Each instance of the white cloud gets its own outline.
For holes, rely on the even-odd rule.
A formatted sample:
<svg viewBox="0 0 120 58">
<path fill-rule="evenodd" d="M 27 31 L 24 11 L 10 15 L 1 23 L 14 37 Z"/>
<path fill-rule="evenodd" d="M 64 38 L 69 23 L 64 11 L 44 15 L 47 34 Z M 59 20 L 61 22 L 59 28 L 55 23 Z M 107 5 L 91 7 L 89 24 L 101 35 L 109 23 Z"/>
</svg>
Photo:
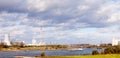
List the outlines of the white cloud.
<svg viewBox="0 0 120 58">
<path fill-rule="evenodd" d="M 111 14 L 109 19 L 107 21 L 111 23 L 115 23 L 120 21 L 120 13 L 119 12 Z"/>
<path fill-rule="evenodd" d="M 42 12 L 40 11 L 45 11 L 47 7 L 48 6 L 46 1 L 42 0 L 27 0 L 28 5 L 27 9 L 31 11 L 31 10 L 33 11 Z"/>
<path fill-rule="evenodd" d="M 40 33 L 42 30 L 43 37 L 46 39 L 60 39 L 58 40 L 65 39 L 70 39 L 77 38 L 75 39 L 87 38 L 91 37 L 92 38 L 99 38 L 103 36 L 106 38 L 108 38 L 113 37 L 109 34 L 114 33 L 115 33 L 115 35 L 113 34 L 111 35 L 120 37 L 116 34 L 120 34 L 117 32 L 119 32 L 117 27 L 110 27 L 115 25 L 119 27 L 120 16 L 119 9 L 120 9 L 119 5 L 119 1 L 113 3 L 113 1 L 103 0 L 77 0 L 79 1 L 71 0 L 63 0 L 65 1 L 57 0 L 19 0 L 15 0 L 11 1 L 9 0 L 5 0 L 0 2 L 0 33 L 11 33 L 15 35 L 16 37 L 19 35 L 24 34 L 27 38 L 25 39 L 29 39 L 33 37 L 40 38 Z M 84 29 L 87 28 L 95 28 L 99 30 L 90 31 L 92 30 L 87 30 L 87 29 L 83 31 L 80 29 Z M 41 31 L 41 27 L 42 25 L 42 29 Z M 91 32 L 93 33 L 90 33 Z"/>
<path fill-rule="evenodd" d="M 84 5 L 83 6 L 79 6 L 78 9 L 83 10 L 81 11 L 86 10 L 90 7 Z"/>
</svg>

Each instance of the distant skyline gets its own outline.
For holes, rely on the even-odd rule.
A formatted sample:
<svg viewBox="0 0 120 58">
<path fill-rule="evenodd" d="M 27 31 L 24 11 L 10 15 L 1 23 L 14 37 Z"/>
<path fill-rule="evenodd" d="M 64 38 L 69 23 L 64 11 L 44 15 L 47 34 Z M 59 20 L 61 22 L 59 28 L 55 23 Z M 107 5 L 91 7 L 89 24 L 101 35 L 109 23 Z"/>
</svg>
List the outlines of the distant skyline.
<svg viewBox="0 0 120 58">
<path fill-rule="evenodd" d="M 112 38 L 116 38 L 120 39 L 120 5 L 120 0 L 0 0 L 0 40 L 3 40 L 4 38 L 4 34 L 10 34 L 10 40 L 15 40 L 24 41 L 27 43 L 31 43 L 31 41 L 34 37 L 37 41 L 44 41 L 45 43 L 49 43 L 51 42 L 61 44 L 81 44 L 85 43 L 90 44 L 98 44 L 102 42 L 103 43 L 111 43 L 112 39 Z"/>
</svg>

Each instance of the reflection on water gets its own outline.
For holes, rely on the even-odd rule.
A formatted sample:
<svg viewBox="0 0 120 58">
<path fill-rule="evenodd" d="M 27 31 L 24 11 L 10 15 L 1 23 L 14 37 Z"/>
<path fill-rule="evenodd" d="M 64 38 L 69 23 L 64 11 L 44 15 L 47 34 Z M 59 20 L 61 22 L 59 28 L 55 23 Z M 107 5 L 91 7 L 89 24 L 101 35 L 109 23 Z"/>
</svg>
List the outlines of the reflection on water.
<svg viewBox="0 0 120 58">
<path fill-rule="evenodd" d="M 36 56 L 40 55 L 41 52 L 46 52 L 44 53 L 48 56 L 59 56 L 63 55 L 61 56 L 72 55 L 84 55 L 91 54 L 93 50 L 96 50 L 96 48 L 84 48 L 83 50 L 77 51 L 79 50 L 74 51 L 66 50 L 47 50 L 43 51 L 39 50 L 35 50 L 23 51 L 0 51 L 0 58 L 14 58 L 14 56 Z M 98 51 L 101 51 L 99 48 Z"/>
</svg>

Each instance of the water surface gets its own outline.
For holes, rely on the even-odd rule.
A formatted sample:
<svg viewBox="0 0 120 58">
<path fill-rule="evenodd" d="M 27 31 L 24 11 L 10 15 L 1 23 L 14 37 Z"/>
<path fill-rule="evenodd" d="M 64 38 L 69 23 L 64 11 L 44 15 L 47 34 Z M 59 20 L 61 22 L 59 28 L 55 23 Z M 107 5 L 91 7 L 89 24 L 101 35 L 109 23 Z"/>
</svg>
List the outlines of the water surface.
<svg viewBox="0 0 120 58">
<path fill-rule="evenodd" d="M 0 58 L 14 58 L 14 56 L 36 56 L 40 55 L 41 52 L 45 52 L 46 56 L 66 56 L 79 55 L 87 55 L 91 54 L 93 50 L 97 50 L 95 49 L 97 48 L 85 48 L 82 50 L 78 50 L 74 51 L 68 50 L 43 50 L 45 51 L 41 50 L 35 50 L 21 51 L 0 51 Z M 102 50 L 98 49 L 97 49 L 99 52 Z"/>
</svg>

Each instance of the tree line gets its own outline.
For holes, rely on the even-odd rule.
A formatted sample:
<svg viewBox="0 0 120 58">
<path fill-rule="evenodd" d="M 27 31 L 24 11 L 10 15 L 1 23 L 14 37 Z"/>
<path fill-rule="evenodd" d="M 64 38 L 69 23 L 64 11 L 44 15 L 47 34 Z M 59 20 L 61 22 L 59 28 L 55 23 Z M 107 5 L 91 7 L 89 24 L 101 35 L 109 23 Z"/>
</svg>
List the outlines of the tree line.
<svg viewBox="0 0 120 58">
<path fill-rule="evenodd" d="M 116 45 L 118 46 L 109 46 L 107 47 L 102 51 L 101 52 L 100 54 L 97 50 L 93 50 L 92 52 L 92 55 L 103 54 L 120 54 L 120 45 Z"/>
</svg>

